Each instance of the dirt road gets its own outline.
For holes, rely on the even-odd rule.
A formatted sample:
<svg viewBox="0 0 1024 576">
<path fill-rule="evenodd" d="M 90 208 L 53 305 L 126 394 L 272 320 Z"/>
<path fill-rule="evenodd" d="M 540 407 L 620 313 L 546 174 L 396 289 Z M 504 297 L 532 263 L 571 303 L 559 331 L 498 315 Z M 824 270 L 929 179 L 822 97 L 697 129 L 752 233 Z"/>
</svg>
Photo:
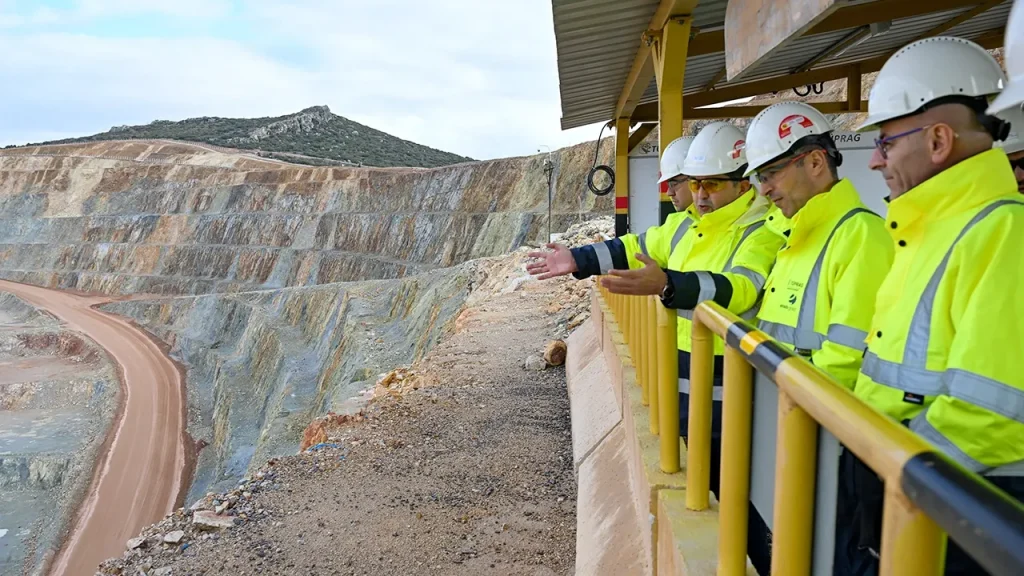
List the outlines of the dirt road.
<svg viewBox="0 0 1024 576">
<path fill-rule="evenodd" d="M 97 464 L 88 494 L 74 522 L 73 529 L 52 566 L 51 574 L 73 576 L 92 575 L 102 560 L 120 554 L 126 542 L 143 527 L 157 521 L 174 508 L 185 464 L 183 429 L 182 381 L 176 366 L 146 334 L 122 319 L 90 308 L 98 300 L 42 288 L 0 281 L 0 290 L 11 293 L 59 318 L 70 328 L 85 334 L 106 350 L 119 367 L 124 387 L 123 407 L 110 432 L 109 451 Z"/>
</svg>

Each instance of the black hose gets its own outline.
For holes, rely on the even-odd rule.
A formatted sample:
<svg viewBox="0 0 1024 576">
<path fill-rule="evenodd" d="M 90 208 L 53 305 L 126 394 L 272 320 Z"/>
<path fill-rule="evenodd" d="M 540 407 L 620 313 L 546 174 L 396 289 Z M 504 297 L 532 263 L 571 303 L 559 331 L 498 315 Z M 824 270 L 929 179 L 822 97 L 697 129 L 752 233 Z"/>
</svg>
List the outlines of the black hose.
<svg viewBox="0 0 1024 576">
<path fill-rule="evenodd" d="M 601 127 L 598 140 L 595 145 L 595 153 L 591 168 L 587 176 L 587 185 L 591 192 L 598 196 L 604 196 L 608 194 L 613 190 L 615 177 L 613 169 L 606 165 L 597 165 L 599 157 L 600 147 L 602 143 L 603 132 L 607 125 L 606 124 Z M 603 172 L 609 176 L 609 184 L 603 188 L 598 188 L 594 183 L 594 177 L 598 172 Z"/>
<path fill-rule="evenodd" d="M 812 89 L 811 85 L 807 85 L 806 87 L 806 91 L 807 92 L 801 93 L 799 89 L 795 87 L 792 89 L 795 94 L 800 97 L 805 97 L 811 94 L 812 90 Z"/>
<path fill-rule="evenodd" d="M 811 85 L 811 87 L 813 91 L 816 95 L 819 95 L 823 93 L 824 83 L 825 82 L 822 82 L 816 85 Z"/>
</svg>

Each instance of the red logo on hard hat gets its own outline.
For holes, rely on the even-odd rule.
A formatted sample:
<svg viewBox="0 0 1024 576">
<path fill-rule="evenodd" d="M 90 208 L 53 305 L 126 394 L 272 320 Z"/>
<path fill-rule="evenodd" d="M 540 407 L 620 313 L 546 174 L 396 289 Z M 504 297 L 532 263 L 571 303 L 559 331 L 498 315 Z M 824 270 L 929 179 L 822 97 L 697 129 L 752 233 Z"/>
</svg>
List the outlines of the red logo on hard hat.
<svg viewBox="0 0 1024 576">
<path fill-rule="evenodd" d="M 738 159 L 740 155 L 745 147 L 745 140 L 737 140 L 733 146 L 733 150 L 729 154 L 732 159 Z"/>
<path fill-rule="evenodd" d="M 667 194 L 669 190 L 669 184 L 667 180 L 659 183 L 659 194 Z M 662 177 L 662 173 L 659 169 L 658 174 L 659 181 Z"/>
<path fill-rule="evenodd" d="M 810 119 L 802 115 L 790 115 L 780 122 L 778 133 L 780 138 L 785 138 L 791 135 L 793 127 L 798 125 L 804 128 L 811 128 L 814 124 Z"/>
</svg>

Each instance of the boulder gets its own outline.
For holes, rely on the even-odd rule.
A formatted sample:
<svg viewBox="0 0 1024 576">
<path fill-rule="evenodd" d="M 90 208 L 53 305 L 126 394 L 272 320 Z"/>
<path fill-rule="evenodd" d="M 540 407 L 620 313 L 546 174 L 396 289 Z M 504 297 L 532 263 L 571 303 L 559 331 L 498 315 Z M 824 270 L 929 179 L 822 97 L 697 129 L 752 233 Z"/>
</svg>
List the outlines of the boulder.
<svg viewBox="0 0 1024 576">
<path fill-rule="evenodd" d="M 548 363 L 544 359 L 540 357 L 535 355 L 531 355 L 526 359 L 525 364 L 525 369 L 533 371 L 541 371 L 547 368 Z"/>
<path fill-rule="evenodd" d="M 193 519 L 193 523 L 197 529 L 203 530 L 214 531 L 223 530 L 234 526 L 234 521 L 233 517 L 220 515 L 210 511 L 199 511 L 194 514 Z"/>
<path fill-rule="evenodd" d="M 567 352 L 567 347 L 565 342 L 561 340 L 556 340 L 548 343 L 544 355 L 544 359 L 548 365 L 555 366 L 563 365 L 565 361 Z"/>
</svg>

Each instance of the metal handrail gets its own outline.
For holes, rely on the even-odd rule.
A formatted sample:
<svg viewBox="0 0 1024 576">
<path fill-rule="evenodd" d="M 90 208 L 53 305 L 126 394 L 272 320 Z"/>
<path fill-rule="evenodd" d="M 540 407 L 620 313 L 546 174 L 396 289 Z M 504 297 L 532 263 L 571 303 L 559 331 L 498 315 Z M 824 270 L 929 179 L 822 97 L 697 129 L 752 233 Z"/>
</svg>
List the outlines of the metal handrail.
<svg viewBox="0 0 1024 576">
<path fill-rule="evenodd" d="M 695 308 L 691 356 L 689 424 L 687 432 L 686 507 L 701 511 L 709 506 L 712 394 L 715 337 L 725 339 L 721 478 L 719 516 L 719 575 L 745 574 L 751 446 L 753 369 L 770 379 L 780 389 L 774 507 L 772 574 L 808 574 L 811 569 L 818 425 L 822 425 L 885 481 L 881 559 L 881 575 L 937 575 L 943 572 L 947 533 L 991 574 L 998 576 L 1024 575 L 1024 507 L 981 477 L 960 467 L 910 430 L 856 398 L 848 389 L 719 305 L 707 301 Z M 649 297 L 629 297 L 598 290 L 625 337 L 643 392 L 643 402 L 651 408 L 651 433 L 660 435 L 661 470 L 670 473 L 679 471 L 679 418 L 675 315 Z"/>
</svg>

